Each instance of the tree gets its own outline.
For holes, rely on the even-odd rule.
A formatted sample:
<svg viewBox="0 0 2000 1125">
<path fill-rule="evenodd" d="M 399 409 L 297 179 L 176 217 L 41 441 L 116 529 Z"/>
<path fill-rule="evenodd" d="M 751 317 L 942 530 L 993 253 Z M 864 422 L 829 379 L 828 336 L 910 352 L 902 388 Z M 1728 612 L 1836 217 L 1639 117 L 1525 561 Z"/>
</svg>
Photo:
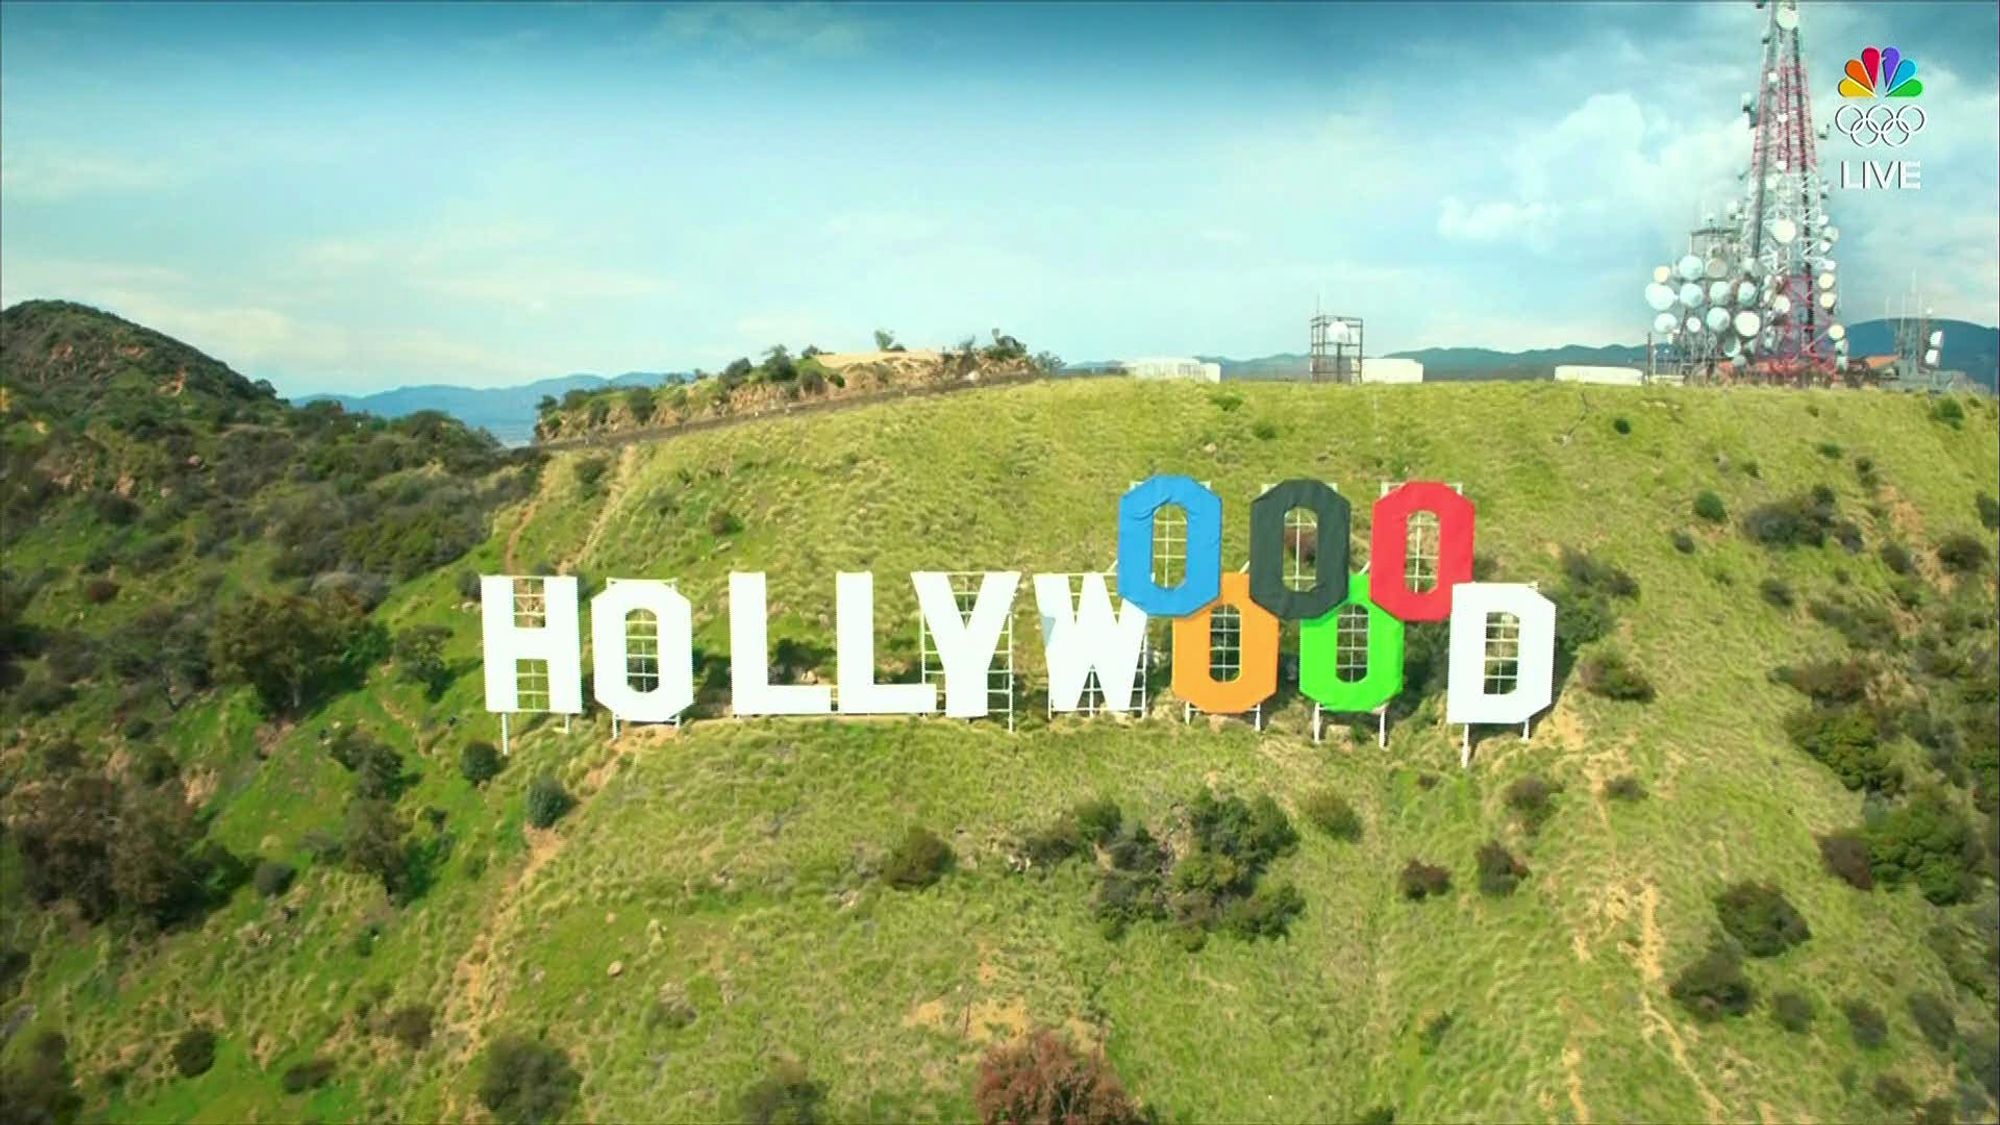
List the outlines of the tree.
<svg viewBox="0 0 2000 1125">
<path fill-rule="evenodd" d="M 223 677 L 252 685 L 267 713 L 277 716 L 296 716 L 324 697 L 352 688 L 382 652 L 382 628 L 368 621 L 360 605 L 349 596 L 336 592 L 318 598 L 284 594 L 255 597 L 228 605 L 219 613 L 210 652 L 216 669 Z"/>
<path fill-rule="evenodd" d="M 393 651 L 398 670 L 406 679 L 422 684 L 433 697 L 439 695 L 449 679 L 449 669 L 443 652 L 452 632 L 446 627 L 434 625 L 418 625 L 396 633 Z"/>
<path fill-rule="evenodd" d="M 536 828 L 547 829 L 574 807 L 575 800 L 562 784 L 552 775 L 545 773 L 536 777 L 530 785 L 526 798 L 526 814 L 528 822 Z"/>
<path fill-rule="evenodd" d="M 650 421 L 656 411 L 656 398 L 652 388 L 644 386 L 634 386 L 625 390 L 624 401 L 627 409 L 636 423 L 642 425 Z"/>
<path fill-rule="evenodd" d="M 488 1051 L 478 1098 L 505 1125 L 536 1125 L 561 1118 L 574 1102 L 581 1080 L 564 1051 L 550 1044 L 517 1035 L 502 1035 Z"/>
<path fill-rule="evenodd" d="M 475 786 L 482 786 L 501 771 L 503 762 L 497 748 L 489 741 L 475 740 L 464 747 L 461 756 L 460 774 Z"/>
<path fill-rule="evenodd" d="M 66 1125 L 77 1120 L 83 1105 L 82 1097 L 75 1087 L 72 1069 L 66 1057 L 67 1043 L 62 1035 L 43 1031 L 15 1063 L 0 1069 L 0 1120 L 21 1125 Z"/>
<path fill-rule="evenodd" d="M 392 897 L 402 898 L 411 885 L 412 864 L 408 839 L 409 825 L 398 816 L 391 802 L 380 798 L 357 798 L 348 804 L 343 841 L 343 853 L 349 866 L 358 871 L 377 877 Z"/>
<path fill-rule="evenodd" d="M 822 1084 L 808 1078 L 803 1068 L 792 1062 L 775 1067 L 772 1073 L 746 1089 L 738 1102 L 741 1118 L 752 1125 L 816 1125 L 821 1121 L 825 1090 Z"/>
<path fill-rule="evenodd" d="M 973 1098 L 981 1122 L 990 1125 L 1135 1125 L 1143 1119 L 1117 1076 L 1101 1056 L 1080 1056 L 1064 1039 L 1048 1028 L 1038 1028 L 1021 1040 L 993 1046 L 982 1060 Z"/>
<path fill-rule="evenodd" d="M 885 329 L 878 328 L 874 332 L 873 336 L 877 351 L 889 352 L 903 350 L 902 346 L 898 344 L 892 332 Z"/>
</svg>

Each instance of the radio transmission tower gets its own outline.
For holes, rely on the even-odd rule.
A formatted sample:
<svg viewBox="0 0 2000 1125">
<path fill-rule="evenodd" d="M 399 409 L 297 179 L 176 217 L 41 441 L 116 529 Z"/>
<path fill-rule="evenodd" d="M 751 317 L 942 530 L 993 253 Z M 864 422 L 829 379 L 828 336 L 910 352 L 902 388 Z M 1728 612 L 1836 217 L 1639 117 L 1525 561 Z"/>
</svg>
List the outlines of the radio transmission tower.
<svg viewBox="0 0 2000 1125">
<path fill-rule="evenodd" d="M 1729 205 L 1725 222 L 1708 224 L 1690 238 L 1689 253 L 1673 266 L 1657 267 L 1645 297 L 1655 313 L 1654 332 L 1672 374 L 1699 381 L 1746 381 L 1801 385 L 1830 382 L 1845 366 L 1845 329 L 1837 321 L 1839 298 L 1832 249 L 1839 236 L 1824 207 L 1828 185 L 1819 175 L 1816 141 L 1825 135 L 1813 127 L 1796 0 L 1777 0 L 1768 11 L 1757 91 L 1742 100 L 1754 136 L 1743 198 Z"/>
</svg>

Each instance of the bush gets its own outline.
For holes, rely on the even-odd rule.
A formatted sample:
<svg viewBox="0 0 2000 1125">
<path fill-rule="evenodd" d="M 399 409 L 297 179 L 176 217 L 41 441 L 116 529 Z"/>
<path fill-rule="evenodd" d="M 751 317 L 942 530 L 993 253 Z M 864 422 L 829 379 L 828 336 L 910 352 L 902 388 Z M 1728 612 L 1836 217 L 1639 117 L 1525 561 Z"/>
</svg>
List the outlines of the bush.
<svg viewBox="0 0 2000 1125">
<path fill-rule="evenodd" d="M 1795 745 L 1833 771 L 1848 789 L 1893 793 L 1900 790 L 1903 776 L 1901 768 L 1893 762 L 1880 744 L 1881 731 L 1878 719 L 1857 705 L 1828 708 L 1810 708 L 1794 714 L 1786 721 L 1787 731 Z"/>
<path fill-rule="evenodd" d="M 1928 901 L 1940 906 L 1955 903 L 1967 896 L 1975 883 L 1981 853 L 1973 827 L 1946 792 L 1929 788 L 1891 809 L 1864 829 L 1874 877 L 1891 887 L 1914 881 Z"/>
<path fill-rule="evenodd" d="M 1270 441 L 1278 435 L 1278 429 L 1275 424 L 1267 420 L 1260 420 L 1252 425 L 1252 434 L 1258 441 Z"/>
<path fill-rule="evenodd" d="M 543 1042 L 516 1035 L 503 1035 L 488 1050 L 478 1095 L 483 1105 L 505 1125 L 537 1125 L 563 1117 L 574 1101 L 581 1081 L 563 1050 Z"/>
<path fill-rule="evenodd" d="M 1640 592 L 1638 583 L 1628 572 L 1613 564 L 1602 562 L 1587 553 L 1564 548 L 1561 553 L 1560 561 L 1568 582 L 1576 590 L 1600 594 L 1608 597 L 1636 599 Z"/>
<path fill-rule="evenodd" d="M 1949 572 L 1960 575 L 1975 574 L 1984 569 L 1990 560 L 1991 553 L 1985 542 L 1967 533 L 1954 533 L 1941 540 L 1935 551 L 1939 564 Z"/>
<path fill-rule="evenodd" d="M 1916 1104 L 1916 1093 L 1902 1078 L 1889 1074 L 1880 1074 L 1875 1079 L 1872 1089 L 1873 1097 L 1878 1104 L 1891 1111 L 1908 1110 Z"/>
<path fill-rule="evenodd" d="M 1793 1033 L 1804 1033 L 1809 1029 L 1816 1016 L 1816 1007 L 1809 998 L 1797 992 L 1786 991 L 1774 994 L 1770 999 L 1773 1018 L 1782 1028 Z"/>
<path fill-rule="evenodd" d="M 292 865 L 276 860 L 263 860 L 256 868 L 253 877 L 253 883 L 258 893 L 266 897 L 273 897 L 283 894 L 293 882 L 296 872 Z"/>
<path fill-rule="evenodd" d="M 1331 788 L 1319 788 L 1309 792 L 1301 801 L 1301 813 L 1307 821 L 1320 831 L 1334 839 L 1352 842 L 1361 839 L 1363 827 L 1359 816 L 1350 803 Z"/>
<path fill-rule="evenodd" d="M 1648 795 L 1646 788 L 1638 778 L 1632 775 L 1621 775 L 1606 782 L 1603 788 L 1604 795 L 1609 799 L 1631 802 L 1643 799 Z"/>
<path fill-rule="evenodd" d="M 1685 531 L 1677 530 L 1671 534 L 1672 545 L 1677 552 L 1684 554 L 1693 554 L 1696 549 L 1695 539 Z"/>
<path fill-rule="evenodd" d="M 1446 869 L 1424 863 L 1414 858 L 1409 860 L 1399 877 L 1399 883 L 1403 896 L 1414 901 L 1420 901 L 1428 897 L 1443 896 L 1450 888 L 1450 874 Z"/>
<path fill-rule="evenodd" d="M 1820 442 L 1816 447 L 1817 451 L 1824 457 L 1830 460 L 1839 460 L 1843 453 L 1842 449 L 1838 444 L 1831 442 Z"/>
<path fill-rule="evenodd" d="M 1769 547 L 1822 546 L 1833 523 L 1833 510 L 1830 496 L 1823 505 L 1817 496 L 1811 498 L 1796 496 L 1760 505 L 1745 514 L 1741 522 L 1743 533 L 1757 543 Z"/>
<path fill-rule="evenodd" d="M 1622 436 L 1630 434 L 1632 429 L 1630 421 L 1626 417 L 1620 416 L 1613 419 L 1612 426 L 1615 432 Z"/>
<path fill-rule="evenodd" d="M 434 1013 L 430 1006 L 422 1004 L 411 1004 L 398 1008 L 383 1017 L 380 1030 L 390 1037 L 399 1041 L 412 1050 L 420 1050 L 427 1046 L 432 1037 Z"/>
<path fill-rule="evenodd" d="M 1730 947 L 1718 944 L 1681 971 L 1670 984 L 1669 994 L 1700 1020 L 1712 1021 L 1728 1016 L 1741 1016 L 1750 1009 L 1755 999 L 1754 990 L 1742 971 L 1740 958 Z"/>
<path fill-rule="evenodd" d="M 1981 492 L 1975 498 L 1975 505 L 1982 526 L 1990 530 L 2000 529 L 2000 499 L 1989 493 Z"/>
<path fill-rule="evenodd" d="M 546 829 L 552 826 L 574 807 L 575 800 L 562 784 L 552 774 L 544 773 L 537 776 L 530 785 L 526 797 L 526 814 L 528 822 L 536 828 Z"/>
<path fill-rule="evenodd" d="M 952 868 L 955 858 L 949 846 L 933 832 L 920 826 L 911 826 L 891 851 L 882 871 L 882 877 L 893 887 L 903 890 L 921 889 L 935 884 Z"/>
<path fill-rule="evenodd" d="M 1778 887 L 1769 883 L 1741 882 L 1728 888 L 1716 897 L 1715 904 L 1722 927 L 1753 957 L 1775 956 L 1809 939 L 1811 935 L 1810 927 Z"/>
<path fill-rule="evenodd" d="M 1119 832 L 1123 823 L 1123 815 L 1118 805 L 1112 800 L 1101 798 L 1080 803 L 1071 811 L 1082 837 L 1094 845 L 1107 845 Z"/>
<path fill-rule="evenodd" d="M 1759 594 L 1768 605 L 1780 609 L 1791 609 L 1796 603 L 1795 595 L 1788 584 L 1775 576 L 1767 576 L 1759 583 Z"/>
<path fill-rule="evenodd" d="M 1963 408 L 1954 397 L 1941 397 L 1933 405 L 1931 415 L 1934 420 L 1956 429 L 1961 427 L 1965 416 Z"/>
<path fill-rule="evenodd" d="M 1811 698 L 1815 703 L 1826 705 L 1858 703 L 1865 699 L 1875 675 L 1867 662 L 1851 657 L 1845 659 L 1816 661 L 1802 665 L 1781 667 L 1773 671 L 1772 678 Z"/>
<path fill-rule="evenodd" d="M 1505 803 L 1519 818 L 1524 829 L 1531 833 L 1537 832 L 1553 812 L 1552 798 L 1560 789 L 1536 775 L 1527 775 L 1512 782 L 1504 792 Z"/>
<path fill-rule="evenodd" d="M 171 1058 L 177 1072 L 184 1077 L 196 1077 L 206 1072 L 213 1066 L 218 1039 L 214 1032 L 206 1026 L 196 1025 L 183 1033 L 171 1048 Z"/>
<path fill-rule="evenodd" d="M 1907 997 L 1907 1006 L 1920 1032 L 1935 1050 L 1948 1053 L 1957 1037 L 1956 1017 L 1947 1001 L 1934 992 L 1914 992 Z"/>
<path fill-rule="evenodd" d="M 57 1032 L 43 1031 L 10 1064 L 0 1065 L 0 1120 L 21 1125 L 66 1125 L 77 1120 L 85 1103 L 76 1086 L 73 1070 L 67 1058 L 67 1040 Z"/>
<path fill-rule="evenodd" d="M 983 1125 L 1135 1125 L 1143 1119 L 1118 1078 L 1101 1055 L 1080 1056 L 1066 1040 L 1048 1028 L 1038 1028 L 1022 1039 L 991 1047 L 981 1061 L 974 1092 L 974 1106 Z"/>
<path fill-rule="evenodd" d="M 1482 893 L 1495 896 L 1512 895 L 1521 880 L 1528 876 L 1529 869 L 1496 840 L 1491 840 L 1477 848 L 1476 859 L 1479 875 L 1479 887 Z"/>
<path fill-rule="evenodd" d="M 1721 497 L 1711 490 L 1704 490 L 1695 497 L 1692 507 L 1693 514 L 1706 522 L 1719 524 L 1727 521 L 1727 509 Z"/>
<path fill-rule="evenodd" d="M 1900 576 L 1910 575 L 1914 568 L 1914 558 L 1908 549 L 1900 543 L 1886 542 L 1878 550 L 1879 556 L 1886 567 L 1893 573 Z"/>
<path fill-rule="evenodd" d="M 475 786 L 482 786 L 501 772 L 504 762 L 497 748 L 490 741 L 476 740 L 467 744 L 461 752 L 460 771 L 463 778 Z"/>
<path fill-rule="evenodd" d="M 118 583 L 108 578 L 95 577 L 86 581 L 82 590 L 83 599 L 91 605 L 100 605 L 108 603 L 116 598 L 121 588 Z"/>
<path fill-rule="evenodd" d="M 814 1125 L 821 1121 L 825 1090 L 823 1084 L 809 1079 L 801 1066 L 786 1062 L 775 1068 L 771 1074 L 748 1087 L 739 1098 L 739 1112 L 742 1120 L 753 1125 Z"/>
<path fill-rule="evenodd" d="M 365 734 L 358 727 L 348 727 L 336 734 L 329 745 L 329 752 L 336 762 L 355 775 L 357 796 L 368 798 L 394 798 L 406 788 L 410 779 L 405 777 L 403 757 L 392 747 Z"/>
<path fill-rule="evenodd" d="M 1649 679 L 1623 653 L 1616 650 L 1607 650 L 1595 654 L 1584 660 L 1579 669 L 1580 682 L 1587 691 L 1608 699 L 1624 701 L 1649 702 L 1654 698 L 1655 690 Z"/>
<path fill-rule="evenodd" d="M 1842 1008 L 1855 1042 L 1864 1048 L 1873 1050 L 1886 1044 L 1888 1031 L 1885 1016 L 1878 1008 L 1864 1000 L 1852 999 L 1843 1003 Z"/>
<path fill-rule="evenodd" d="M 1875 884 L 1865 840 L 1859 833 L 1849 830 L 1818 837 L 1817 841 L 1824 864 L 1829 872 L 1851 886 L 1861 890 L 1871 890 Z"/>
<path fill-rule="evenodd" d="M 708 514 L 707 527 L 710 534 L 716 537 L 724 537 L 736 534 L 743 529 L 743 524 L 732 512 L 725 508 L 715 508 Z"/>
<path fill-rule="evenodd" d="M 281 1077 L 281 1087 L 287 1094 L 297 1094 L 324 1085 L 334 1073 L 335 1065 L 331 1059 L 315 1058 L 286 1068 Z"/>
</svg>

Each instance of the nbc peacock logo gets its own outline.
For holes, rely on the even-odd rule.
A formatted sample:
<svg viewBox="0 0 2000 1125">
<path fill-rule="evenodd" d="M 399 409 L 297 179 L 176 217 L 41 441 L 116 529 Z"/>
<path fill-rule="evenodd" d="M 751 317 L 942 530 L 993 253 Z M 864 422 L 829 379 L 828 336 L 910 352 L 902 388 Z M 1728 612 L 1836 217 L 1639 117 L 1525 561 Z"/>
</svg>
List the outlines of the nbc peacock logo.
<svg viewBox="0 0 2000 1125">
<path fill-rule="evenodd" d="M 1859 57 L 1848 60 L 1838 91 L 1845 98 L 1915 98 L 1923 93 L 1923 83 L 1916 78 L 1917 67 L 1914 60 L 1903 56 L 1897 47 L 1879 48 L 1870 45 L 1864 49 Z"/>
</svg>

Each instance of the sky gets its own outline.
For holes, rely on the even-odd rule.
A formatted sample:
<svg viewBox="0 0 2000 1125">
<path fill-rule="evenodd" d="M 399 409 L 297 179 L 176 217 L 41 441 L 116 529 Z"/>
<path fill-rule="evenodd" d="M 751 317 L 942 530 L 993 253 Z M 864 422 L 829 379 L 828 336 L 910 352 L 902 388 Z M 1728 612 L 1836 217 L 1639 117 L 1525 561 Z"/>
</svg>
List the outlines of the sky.
<svg viewBox="0 0 2000 1125">
<path fill-rule="evenodd" d="M 578 371 L 713 369 L 776 344 L 859 350 L 881 326 L 913 345 L 942 345 L 996 328 L 1069 359 L 1304 351 L 1313 308 L 1364 318 L 1370 353 L 1434 346 L 1526 347 L 1640 342 L 1651 315 L 1640 295 L 1653 267 L 1685 250 L 1686 232 L 1737 194 L 1751 139 L 1738 100 L 1755 83 L 1765 14 L 1749 4 L 1522 4 L 523 5 L 0 5 L 0 304 L 55 296 L 98 305 L 187 341 L 285 393 L 365 392 L 421 382 L 497 386 Z M 1817 120 L 1832 115 L 1842 65 L 1867 45 L 1896 45 L 1918 64 L 1928 125 L 1901 155 L 1923 161 L 1920 191 L 1835 191 L 1845 316 L 1870 320 L 1916 279 L 1939 316 L 2000 323 L 2000 8 L 1992 3 L 1806 4 L 1801 23 Z M 1821 147 L 1825 164 L 1863 156 L 1838 134 Z"/>
</svg>

